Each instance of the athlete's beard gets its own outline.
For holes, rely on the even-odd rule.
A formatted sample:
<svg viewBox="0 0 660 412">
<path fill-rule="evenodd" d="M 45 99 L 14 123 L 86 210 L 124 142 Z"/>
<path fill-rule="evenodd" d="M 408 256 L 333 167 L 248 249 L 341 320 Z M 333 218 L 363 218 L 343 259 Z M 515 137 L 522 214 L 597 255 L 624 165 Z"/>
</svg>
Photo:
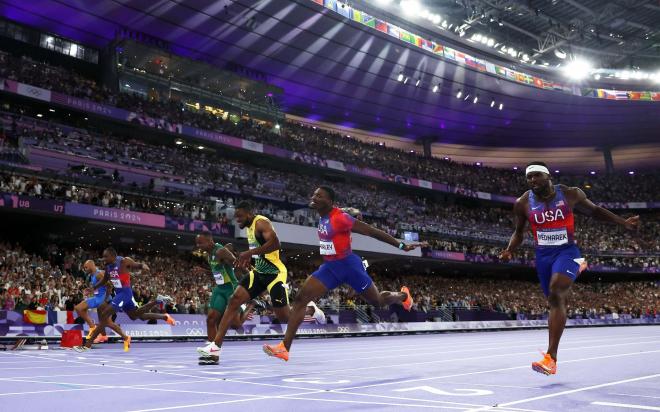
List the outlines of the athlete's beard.
<svg viewBox="0 0 660 412">
<path fill-rule="evenodd" d="M 547 184 L 536 189 L 532 188 L 532 192 L 537 196 L 542 197 L 546 197 L 551 194 L 552 187 L 549 181 L 548 180 Z"/>
</svg>

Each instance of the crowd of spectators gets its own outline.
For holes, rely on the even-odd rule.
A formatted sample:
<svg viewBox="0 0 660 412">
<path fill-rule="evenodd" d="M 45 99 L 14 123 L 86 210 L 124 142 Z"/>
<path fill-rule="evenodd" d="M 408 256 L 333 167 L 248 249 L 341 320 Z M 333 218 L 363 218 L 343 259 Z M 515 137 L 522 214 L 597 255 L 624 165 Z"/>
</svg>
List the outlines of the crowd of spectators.
<svg viewBox="0 0 660 412">
<path fill-rule="evenodd" d="M 117 94 L 89 79 L 84 78 L 72 71 L 35 61 L 26 57 L 18 58 L 6 54 L 0 54 L 0 77 L 18 80 L 71 95 L 121 107 L 173 123 L 179 123 L 216 131 L 302 153 L 308 156 L 339 161 L 380 170 L 387 176 L 413 177 L 448 184 L 470 191 L 480 191 L 511 195 L 520 195 L 520 188 L 525 187 L 523 174 L 514 171 L 462 164 L 438 158 L 427 158 L 417 153 L 412 153 L 374 143 L 367 143 L 341 134 L 290 122 L 283 126 L 276 132 L 271 128 L 250 120 L 233 123 L 206 112 L 192 109 L 181 102 L 172 100 L 146 100 L 139 95 Z M 557 182 L 583 188 L 589 197 L 604 202 L 650 201 L 658 200 L 659 176 L 653 173 L 631 175 L 626 174 L 573 176 L 555 176 Z"/>
<path fill-rule="evenodd" d="M 196 199 L 186 193 L 186 201 L 172 193 L 151 190 L 151 198 L 143 194 L 154 187 L 132 187 L 137 194 L 127 194 L 125 186 L 131 187 L 116 171 L 113 178 L 117 186 L 101 190 L 81 185 L 67 185 L 65 181 L 44 185 L 19 176 L 5 181 L 4 189 L 24 194 L 62 198 L 72 201 L 142 211 L 147 211 L 204 220 L 230 219 L 235 200 L 246 198 L 257 200 L 259 210 L 277 221 L 312 226 L 316 225 L 316 216 L 305 207 L 312 188 L 328 183 L 318 176 L 276 170 L 229 158 L 219 153 L 203 152 L 176 147 L 151 145 L 121 136 L 110 136 L 4 112 L 0 119 L 7 130 L 26 147 L 34 146 L 117 164 L 166 173 L 195 188 Z M 501 243 L 508 241 L 513 226 L 510 209 L 499 207 L 470 207 L 455 205 L 429 197 L 403 194 L 388 186 L 371 183 L 336 183 L 331 183 L 340 195 L 340 204 L 360 209 L 365 220 L 394 235 L 400 235 L 405 231 L 421 232 L 427 239 L 466 238 Z M 660 253 L 660 226 L 656 215 L 647 215 L 644 220 L 643 235 L 623 231 L 611 225 L 603 225 L 582 217 L 578 223 L 578 238 L 584 249 L 594 252 L 615 252 Z M 276 203 L 264 199 L 275 199 Z"/>
<path fill-rule="evenodd" d="M 82 299 L 89 284 L 81 266 L 86 259 L 98 259 L 100 253 L 79 248 L 66 250 L 50 244 L 38 253 L 30 253 L 14 243 L 0 242 L 0 309 L 21 311 L 27 309 L 73 310 L 73 306 Z M 379 267 L 371 271 L 376 283 L 381 290 L 398 290 L 403 283 L 411 288 L 415 302 L 413 310 L 428 312 L 436 309 L 475 308 L 500 312 L 510 315 L 531 318 L 542 317 L 547 311 L 547 304 L 537 283 L 532 281 L 483 278 L 475 276 L 449 277 L 434 273 L 417 274 L 409 268 L 405 270 L 389 264 L 386 269 Z M 133 285 L 136 300 L 140 305 L 154 299 L 157 294 L 169 294 L 175 301 L 164 309 L 171 313 L 206 313 L 212 287 L 212 277 L 207 273 L 192 270 L 193 266 L 205 264 L 189 256 L 161 253 L 132 256 L 150 266 L 150 273 L 135 273 Z M 623 281 L 614 283 L 598 282 L 576 282 L 570 300 L 569 314 L 573 317 L 596 317 L 614 313 L 636 316 L 655 315 L 660 307 L 660 283 L 656 281 Z M 343 286 L 322 297 L 317 304 L 329 313 L 363 303 L 349 287 Z M 316 268 L 311 260 L 288 261 L 290 292 L 295 296 L 305 279 Z"/>
</svg>

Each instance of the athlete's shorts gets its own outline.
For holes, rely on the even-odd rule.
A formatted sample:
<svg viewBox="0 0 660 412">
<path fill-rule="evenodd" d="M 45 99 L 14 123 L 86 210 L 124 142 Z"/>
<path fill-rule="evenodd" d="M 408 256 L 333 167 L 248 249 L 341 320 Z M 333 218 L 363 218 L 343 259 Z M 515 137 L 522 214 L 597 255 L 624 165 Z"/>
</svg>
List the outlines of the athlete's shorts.
<svg viewBox="0 0 660 412">
<path fill-rule="evenodd" d="M 230 283 L 220 285 L 216 285 L 212 291 L 210 303 L 210 308 L 220 313 L 224 312 L 233 293 L 235 289 L 234 284 Z"/>
<path fill-rule="evenodd" d="M 570 245 L 564 247 L 556 248 L 552 247 L 540 248 L 536 248 L 536 267 L 541 286 L 546 297 L 550 295 L 550 282 L 553 274 L 559 273 L 564 275 L 575 281 L 579 273 L 580 264 L 582 260 L 579 249 L 574 245 Z"/>
<path fill-rule="evenodd" d="M 133 297 L 133 293 L 132 288 L 128 287 L 125 288 L 115 289 L 115 297 L 112 299 L 111 304 L 113 308 L 116 312 L 123 311 L 125 312 L 137 309 L 137 304 Z"/>
<path fill-rule="evenodd" d="M 102 295 L 95 295 L 85 300 L 89 309 L 94 309 L 100 306 L 105 300 L 105 293 Z"/>
<path fill-rule="evenodd" d="M 288 306 L 289 302 L 287 288 L 285 285 L 287 278 L 287 272 L 282 272 L 275 274 L 267 274 L 251 271 L 250 273 L 242 278 L 239 284 L 249 292 L 251 299 L 254 299 L 266 291 L 270 294 L 273 307 L 278 308 Z"/>
<path fill-rule="evenodd" d="M 367 290 L 373 282 L 363 265 L 361 258 L 355 254 L 349 254 L 345 259 L 324 262 L 312 275 L 320 281 L 329 290 L 334 289 L 340 285 L 345 283 L 349 285 L 359 294 Z"/>
</svg>

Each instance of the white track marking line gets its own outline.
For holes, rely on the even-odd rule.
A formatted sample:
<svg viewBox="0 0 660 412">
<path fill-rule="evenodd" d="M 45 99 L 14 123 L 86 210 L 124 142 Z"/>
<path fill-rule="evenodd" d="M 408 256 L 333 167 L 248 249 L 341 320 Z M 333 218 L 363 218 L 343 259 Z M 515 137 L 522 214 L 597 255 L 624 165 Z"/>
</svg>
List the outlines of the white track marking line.
<svg viewBox="0 0 660 412">
<path fill-rule="evenodd" d="M 29 395 L 49 393 L 63 392 L 80 391 L 107 389 L 104 387 L 89 387 L 87 388 L 78 388 L 66 389 L 54 390 L 36 391 L 22 392 L 4 393 L 0 393 L 0 397 L 3 396 L 12 396 Z"/>
<path fill-rule="evenodd" d="M 369 385 L 365 385 L 345 388 L 334 389 L 330 391 L 346 391 L 355 389 L 359 389 L 407 383 L 442 379 L 463 376 L 467 376 L 514 370 L 521 369 L 529 369 L 531 365 L 527 364 L 527 365 L 479 371 L 454 374 L 441 376 L 420 378 L 403 380 Z M 585 358 L 563 361 L 562 364 L 581 362 L 587 361 L 621 357 L 642 355 L 654 353 L 660 353 L 660 349 L 655 351 L 648 351 L 619 354 Z"/>
<path fill-rule="evenodd" d="M 620 408 L 637 409 L 643 410 L 660 411 L 660 407 L 649 406 L 641 405 L 626 404 L 606 402 L 597 401 L 591 403 L 592 405 L 607 406 Z"/>
<path fill-rule="evenodd" d="M 265 383 L 249 382 L 238 381 L 234 379 L 226 378 L 222 378 L 221 380 L 230 382 L 253 385 L 273 387 L 311 391 L 316 391 L 316 388 L 307 388 L 298 386 L 269 384 Z M 127 366 L 109 365 L 102 366 L 96 363 L 90 363 L 64 359 L 52 359 L 52 361 L 63 362 L 70 362 L 90 366 L 111 368 L 135 371 L 140 371 L 146 373 L 152 373 L 145 369 L 126 367 Z M 164 372 L 158 372 L 162 375 L 178 376 L 198 379 L 202 378 L 201 381 L 215 381 L 220 379 L 217 378 L 205 377 L 194 375 L 162 371 Z M 14 354 L 14 356 L 29 358 L 34 358 L 34 356 L 23 354 Z"/>
<path fill-rule="evenodd" d="M 128 411 L 131 412 L 150 412 L 179 409 L 194 408 L 209 406 L 228 404 L 234 403 L 251 401 L 255 400 L 268 399 L 261 397 L 256 397 L 248 399 L 241 399 L 226 401 L 193 404 L 156 408 L 136 410 Z"/>
<path fill-rule="evenodd" d="M 639 395 L 631 394 L 613 393 L 607 393 L 610 395 L 622 396 L 631 397 L 649 398 L 656 399 L 660 399 L 660 396 Z"/>
<path fill-rule="evenodd" d="M 322 373 L 331 373 L 342 372 L 361 371 L 397 367 L 409 367 L 415 365 L 426 365 L 448 363 L 470 360 L 491 359 L 491 358 L 516 356 L 534 354 L 538 353 L 535 351 L 526 351 L 522 352 L 505 353 L 495 355 L 491 354 L 474 357 L 446 359 L 431 361 L 411 362 L 395 364 L 386 364 L 375 366 L 369 366 L 357 368 L 352 368 L 338 369 L 326 371 L 321 371 L 317 370 L 310 372 L 306 372 L 300 373 L 294 372 L 283 374 L 270 375 L 254 377 L 236 378 L 234 379 L 244 382 L 248 382 L 248 380 L 292 376 L 299 376 Z M 635 342 L 607 345 L 584 346 L 573 348 L 562 348 L 562 352 L 578 350 L 608 348 L 620 346 L 638 345 L 652 343 L 660 343 L 660 341 L 652 341 L 648 342 Z M 362 358 L 344 359 L 345 362 L 354 362 Z M 298 363 L 291 362 L 295 367 Z"/>
<path fill-rule="evenodd" d="M 596 389 L 628 383 L 651 379 L 660 378 L 660 374 L 653 374 L 640 377 L 622 380 L 589 386 L 581 388 L 558 392 L 546 395 L 537 396 L 535 397 L 508 402 L 497 405 L 503 407 L 531 402 L 533 401 L 561 396 Z"/>
<path fill-rule="evenodd" d="M 66 368 L 64 369 L 82 368 L 86 366 L 78 366 L 74 365 L 68 366 L 70 365 L 64 366 L 36 366 L 34 367 L 26 365 L 26 366 L 19 368 L 18 367 L 14 368 L 2 368 L 3 371 L 10 370 L 16 370 L 37 369 L 49 369 L 56 368 L 61 369 Z"/>
<path fill-rule="evenodd" d="M 467 382 L 462 382 L 446 381 L 442 384 L 459 385 L 475 386 L 494 387 L 504 388 L 525 389 L 530 389 L 541 390 L 546 389 L 541 387 L 526 386 L 520 385 L 505 385 L 487 384 L 483 384 Z"/>
<path fill-rule="evenodd" d="M 440 408 L 447 409 L 455 409 L 464 411 L 467 409 L 464 407 L 460 407 L 440 405 L 432 405 L 410 404 L 396 403 L 374 402 L 351 400 L 340 400 L 317 398 L 307 398 L 293 397 L 287 396 L 289 397 L 282 397 L 282 398 L 294 400 L 313 401 L 327 402 L 336 403 L 345 403 L 356 404 L 371 405 L 394 406 L 406 407 L 411 408 L 429 408 L 436 409 Z"/>
<path fill-rule="evenodd" d="M 17 379 L 26 379 L 41 378 L 64 377 L 75 377 L 92 376 L 107 375 L 130 374 L 136 374 L 141 372 L 118 372 L 96 373 L 74 374 L 48 375 L 26 376 L 18 376 L 14 377 L 0 378 L 0 381 L 9 381 Z M 25 368 L 29 370 L 29 367 Z"/>
</svg>

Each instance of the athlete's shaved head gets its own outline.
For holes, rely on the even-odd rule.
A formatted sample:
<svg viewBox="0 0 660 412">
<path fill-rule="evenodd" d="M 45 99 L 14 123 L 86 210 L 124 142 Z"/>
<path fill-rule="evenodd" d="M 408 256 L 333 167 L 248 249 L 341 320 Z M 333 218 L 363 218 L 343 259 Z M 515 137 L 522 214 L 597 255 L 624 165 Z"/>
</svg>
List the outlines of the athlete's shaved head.
<svg viewBox="0 0 660 412">
<path fill-rule="evenodd" d="M 86 273 L 90 274 L 95 272 L 97 269 L 97 267 L 94 261 L 92 260 L 86 260 L 83 265 L 83 269 Z"/>
</svg>

